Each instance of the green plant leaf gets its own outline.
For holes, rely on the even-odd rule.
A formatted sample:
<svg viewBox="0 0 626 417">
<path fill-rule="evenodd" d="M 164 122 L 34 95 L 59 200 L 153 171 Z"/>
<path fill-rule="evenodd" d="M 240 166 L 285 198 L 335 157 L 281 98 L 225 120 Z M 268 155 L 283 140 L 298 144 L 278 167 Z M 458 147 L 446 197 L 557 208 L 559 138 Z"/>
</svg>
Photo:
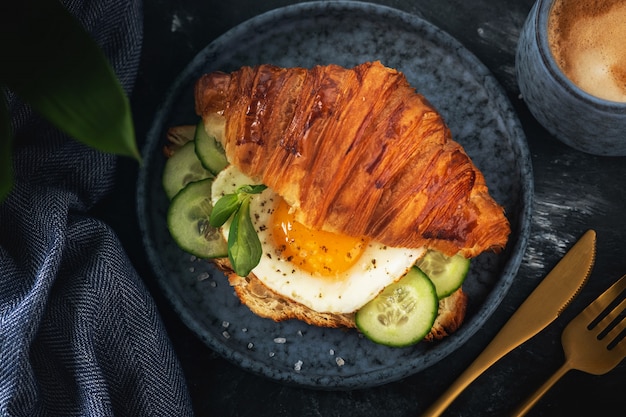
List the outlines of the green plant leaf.
<svg viewBox="0 0 626 417">
<path fill-rule="evenodd" d="M 0 91 L 0 203 L 4 200 L 11 190 L 13 182 L 13 174 L 11 154 L 12 140 L 12 130 L 7 105 L 1 90 Z"/>
<path fill-rule="evenodd" d="M 5 16 L 0 39 L 0 51 L 4 61 L 0 68 L 0 84 L 5 84 L 27 103 L 59 129 L 87 145 L 106 152 L 140 158 L 136 143 L 129 101 L 116 76 L 100 48 L 80 24 L 63 6 L 59 0 L 32 0 L 28 1 L 7 1 L 0 5 L 0 15 Z"/>
<path fill-rule="evenodd" d="M 242 202 L 240 207 L 235 214 L 229 230 L 228 243 L 228 252 L 230 261 L 234 271 L 240 276 L 244 277 L 250 274 L 251 270 L 259 263 L 262 253 L 262 247 L 260 241 L 250 218 L 250 200 L 247 196 Z"/>
<path fill-rule="evenodd" d="M 236 191 L 238 193 L 255 194 L 259 194 L 263 192 L 267 187 L 266 185 L 262 184 L 258 184 L 256 185 L 243 185 L 239 187 Z"/>
<path fill-rule="evenodd" d="M 222 227 L 232 215 L 233 219 L 230 225 L 227 245 L 229 259 L 234 271 L 240 276 L 246 277 L 259 262 L 262 254 L 262 246 L 250 217 L 250 199 L 252 194 L 259 194 L 268 187 L 262 184 L 256 185 L 243 185 L 236 189 L 235 193 L 227 194 L 221 197 L 214 205 L 208 223 L 213 227 Z"/>
<path fill-rule="evenodd" d="M 238 194 L 226 194 L 217 201 L 214 206 L 210 216 L 209 223 L 212 227 L 221 227 L 239 208 L 241 204 Z"/>
</svg>

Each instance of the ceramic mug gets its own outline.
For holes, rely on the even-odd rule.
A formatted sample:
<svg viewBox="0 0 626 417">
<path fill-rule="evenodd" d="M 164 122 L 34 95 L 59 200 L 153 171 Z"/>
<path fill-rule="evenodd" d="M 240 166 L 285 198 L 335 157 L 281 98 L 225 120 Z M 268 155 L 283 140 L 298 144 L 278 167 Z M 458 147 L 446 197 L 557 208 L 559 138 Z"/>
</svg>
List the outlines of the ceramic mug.
<svg viewBox="0 0 626 417">
<path fill-rule="evenodd" d="M 538 0 L 531 10 L 521 32 L 516 53 L 516 75 L 521 94 L 530 111 L 543 127 L 559 140 L 575 149 L 595 155 L 612 156 L 626 156 L 626 101 L 618 101 L 601 98 L 584 90 L 570 80 L 559 67 L 551 50 L 548 37 L 548 27 L 551 9 L 556 0 Z M 626 67 L 621 67 L 622 75 L 626 74 Z M 621 88 L 626 88 L 626 82 L 621 84 Z M 624 3 L 618 3 L 618 7 L 623 7 Z M 562 7 L 569 7 L 566 2 Z M 570 4 L 577 1 L 568 0 Z"/>
</svg>

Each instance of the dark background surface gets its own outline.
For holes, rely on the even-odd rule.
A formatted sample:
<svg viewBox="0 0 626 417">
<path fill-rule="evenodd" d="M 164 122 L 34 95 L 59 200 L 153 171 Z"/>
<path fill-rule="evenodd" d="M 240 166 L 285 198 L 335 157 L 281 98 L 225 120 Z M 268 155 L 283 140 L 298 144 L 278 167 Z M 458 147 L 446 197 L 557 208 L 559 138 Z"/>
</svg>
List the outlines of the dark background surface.
<svg viewBox="0 0 626 417">
<path fill-rule="evenodd" d="M 518 276 L 507 296 L 487 323 L 458 351 L 432 367 L 403 380 L 376 388 L 341 392 L 318 391 L 287 386 L 252 374 L 223 359 L 209 349 L 182 323 L 160 291 L 144 252 L 136 220 L 135 197 L 138 166 L 130 160 L 120 160 L 116 192 L 98 207 L 97 213 L 113 226 L 137 269 L 154 296 L 186 375 L 196 415 L 206 416 L 417 416 L 429 406 L 476 357 L 516 309 L 572 244 L 588 229 L 596 229 L 598 238 L 596 264 L 588 284 L 564 314 L 545 330 L 497 363 L 465 390 L 444 415 L 454 416 L 504 416 L 545 380 L 563 361 L 560 333 L 569 320 L 611 283 L 626 272 L 625 242 L 626 224 L 623 219 L 626 197 L 623 181 L 626 174 L 625 158 L 595 157 L 566 147 L 549 135 L 528 113 L 515 82 L 514 57 L 518 34 L 532 5 L 532 0 L 404 0 L 376 2 L 421 16 L 454 36 L 486 65 L 505 89 L 523 125 L 532 157 L 535 183 L 531 237 Z M 230 0 L 225 2 L 181 0 L 153 0 L 145 2 L 145 32 L 142 64 L 132 100 L 138 140 L 141 147 L 156 110 L 175 77 L 203 47 L 234 26 L 260 13 L 295 2 L 285 1 Z M 536 416 L 626 415 L 626 403 L 621 396 L 626 378 L 626 363 L 604 376 L 594 376 L 575 371 L 568 373 L 529 414 Z"/>
</svg>

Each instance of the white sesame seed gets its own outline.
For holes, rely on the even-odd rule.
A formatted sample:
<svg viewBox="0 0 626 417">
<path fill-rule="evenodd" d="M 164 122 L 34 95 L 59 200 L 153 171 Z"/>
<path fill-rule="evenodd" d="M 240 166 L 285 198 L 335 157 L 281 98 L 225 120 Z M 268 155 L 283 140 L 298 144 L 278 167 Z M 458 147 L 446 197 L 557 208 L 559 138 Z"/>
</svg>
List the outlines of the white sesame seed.
<svg viewBox="0 0 626 417">
<path fill-rule="evenodd" d="M 338 356 L 335 360 L 338 366 L 342 367 L 345 363 L 344 359 Z"/>
<path fill-rule="evenodd" d="M 208 272 L 204 272 L 200 274 L 199 274 L 197 278 L 199 281 L 203 281 L 209 278 L 210 276 Z"/>
<path fill-rule="evenodd" d="M 301 370 L 303 363 L 301 360 L 298 360 L 294 365 L 294 369 L 297 373 L 298 372 Z"/>
<path fill-rule="evenodd" d="M 227 321 L 223 321 L 222 323 L 222 327 L 227 328 L 229 327 L 230 323 Z"/>
<path fill-rule="evenodd" d="M 330 348 L 329 353 L 331 356 L 335 354 L 335 353 L 334 349 L 331 349 Z"/>
<path fill-rule="evenodd" d="M 222 332 L 222 334 L 225 339 L 229 339 L 230 338 L 230 334 L 226 331 Z"/>
<path fill-rule="evenodd" d="M 275 353 L 273 352 L 269 352 L 269 357 L 274 357 L 275 355 Z"/>
<path fill-rule="evenodd" d="M 282 344 L 286 343 L 286 338 L 282 337 L 276 337 L 278 338 L 274 338 L 273 341 L 278 344 Z"/>
</svg>

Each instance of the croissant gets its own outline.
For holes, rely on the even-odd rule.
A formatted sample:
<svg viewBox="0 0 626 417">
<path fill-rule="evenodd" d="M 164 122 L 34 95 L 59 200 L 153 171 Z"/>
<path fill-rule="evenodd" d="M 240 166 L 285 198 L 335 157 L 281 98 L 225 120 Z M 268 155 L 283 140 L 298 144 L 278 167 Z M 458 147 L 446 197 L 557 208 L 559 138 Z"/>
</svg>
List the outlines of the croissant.
<svg viewBox="0 0 626 417">
<path fill-rule="evenodd" d="M 195 108 L 207 125 L 220 125 L 217 135 L 224 148 L 228 160 L 250 177 L 265 184 L 283 197 L 296 213 L 298 220 L 309 227 L 356 236 L 365 236 L 389 246 L 414 248 L 425 246 L 450 255 L 460 252 L 467 257 L 473 257 L 487 250 L 500 251 L 505 245 L 511 230 L 503 209 L 489 194 L 484 177 L 459 144 L 452 140 L 450 131 L 434 107 L 412 88 L 402 73 L 384 66 L 379 62 L 370 62 L 348 69 L 336 65 L 318 66 L 311 68 L 283 68 L 271 65 L 244 67 L 231 73 L 215 72 L 202 76 L 195 85 Z"/>
</svg>

